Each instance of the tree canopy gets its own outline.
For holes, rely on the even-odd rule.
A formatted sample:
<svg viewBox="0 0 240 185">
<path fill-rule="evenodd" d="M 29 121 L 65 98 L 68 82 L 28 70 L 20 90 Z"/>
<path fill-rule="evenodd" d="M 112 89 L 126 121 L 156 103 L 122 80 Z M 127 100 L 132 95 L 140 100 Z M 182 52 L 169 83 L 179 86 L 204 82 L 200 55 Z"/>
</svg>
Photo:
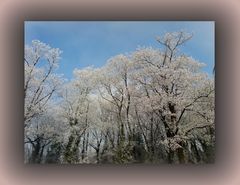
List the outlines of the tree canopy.
<svg viewBox="0 0 240 185">
<path fill-rule="evenodd" d="M 25 112 L 24 116 L 25 134 L 25 163 L 68 163 L 72 164 L 91 163 L 112 163 L 116 164 L 131 163 L 209 163 L 214 162 L 215 141 L 215 126 L 214 122 L 215 100 L 215 94 L 214 79 L 202 71 L 204 64 L 187 55 L 180 50 L 182 45 L 192 38 L 192 34 L 180 31 L 166 34 L 155 39 L 159 44 L 159 48 L 145 47 L 139 48 L 128 54 L 120 54 L 109 59 L 104 66 L 97 68 L 91 66 L 73 71 L 74 77 L 71 81 L 65 82 L 63 77 L 55 73 L 62 52 L 57 48 L 52 48 L 47 44 L 34 40 L 31 46 L 25 46 L 25 84 L 24 88 L 25 96 Z"/>
</svg>

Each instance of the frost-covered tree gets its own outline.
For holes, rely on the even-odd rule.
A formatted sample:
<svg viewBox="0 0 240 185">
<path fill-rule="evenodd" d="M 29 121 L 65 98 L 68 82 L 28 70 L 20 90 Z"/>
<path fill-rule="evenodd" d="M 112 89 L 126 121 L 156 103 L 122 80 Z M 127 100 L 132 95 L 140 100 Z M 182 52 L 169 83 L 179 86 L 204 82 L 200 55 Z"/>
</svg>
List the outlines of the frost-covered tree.
<svg viewBox="0 0 240 185">
<path fill-rule="evenodd" d="M 91 117 L 91 113 L 89 112 L 91 101 L 91 97 L 93 89 L 95 86 L 95 75 L 96 71 L 91 67 L 87 67 L 87 68 L 79 70 L 78 69 L 74 70 L 74 79 L 64 86 L 61 93 L 62 99 L 61 105 L 62 113 L 69 125 L 68 136 L 68 140 L 66 146 L 64 157 L 64 161 L 68 163 L 78 163 L 81 155 L 81 161 L 85 158 L 87 153 L 89 142 L 89 135 L 88 130 L 90 122 L 89 121 L 89 117 Z"/>
<path fill-rule="evenodd" d="M 104 104 L 103 108 L 110 110 L 109 113 L 116 120 L 112 122 L 115 124 L 115 129 L 108 129 L 108 137 L 115 137 L 118 139 L 112 138 L 108 138 L 111 140 L 117 141 L 115 151 L 114 151 L 117 155 L 116 160 L 121 163 L 128 159 L 127 153 L 131 144 L 133 137 L 134 125 L 130 122 L 131 116 L 130 112 L 131 104 L 131 92 L 132 86 L 130 77 L 132 62 L 127 56 L 123 55 L 118 55 L 108 60 L 107 64 L 101 70 L 101 75 L 100 75 L 98 87 L 100 98 L 108 104 Z"/>
<path fill-rule="evenodd" d="M 50 99 L 59 86 L 62 82 L 60 76 L 55 74 L 54 71 L 58 66 L 59 61 L 61 52 L 58 48 L 52 48 L 48 45 L 37 40 L 33 40 L 31 46 L 25 45 L 24 62 L 25 72 L 24 95 L 25 104 L 24 115 L 24 121 L 25 126 L 28 126 L 28 123 L 35 117 L 39 115 L 46 110 L 45 108 Z"/>
<path fill-rule="evenodd" d="M 159 38 L 158 42 L 164 46 L 163 50 L 159 50 L 151 48 L 143 48 L 133 53 L 133 58 L 136 69 L 134 76 L 136 83 L 136 93 L 139 94 L 136 101 L 137 105 L 140 105 L 138 109 L 140 117 L 144 120 L 142 127 L 150 127 L 150 141 L 146 141 L 146 145 L 157 146 L 163 143 L 165 146 L 169 158 L 169 162 L 174 162 L 173 156 L 176 150 L 179 154 L 179 158 L 180 162 L 184 162 L 185 159 L 183 155 L 184 142 L 189 139 L 187 136 L 191 131 L 201 128 L 203 129 L 208 127 L 214 129 L 214 81 L 201 71 L 202 64 L 192 58 L 185 55 L 179 51 L 179 46 L 183 44 L 190 39 L 191 35 L 182 32 L 178 33 L 168 33 L 163 38 Z M 155 152 L 153 146 L 151 152 Z"/>
<path fill-rule="evenodd" d="M 55 92 L 59 89 L 60 85 L 63 81 L 60 75 L 58 75 L 53 71 L 58 67 L 58 63 L 60 58 L 61 51 L 57 48 L 52 48 L 48 45 L 37 40 L 33 40 L 30 46 L 26 45 L 25 47 L 24 60 L 25 75 L 24 92 L 24 99 L 25 103 L 24 108 L 24 117 L 25 139 L 25 149 L 29 151 L 29 156 L 25 156 L 28 158 L 29 162 L 38 163 L 42 162 L 43 160 L 44 151 L 50 144 L 59 134 L 54 131 L 61 129 L 61 124 L 56 124 L 56 119 L 55 121 L 54 115 L 49 116 L 49 110 L 51 110 L 55 102 L 51 101 L 54 98 Z"/>
<path fill-rule="evenodd" d="M 159 48 L 145 47 L 139 48 L 128 54 L 120 54 L 109 59 L 106 64 L 100 68 L 89 67 L 74 70 L 72 80 L 64 84 L 58 89 L 60 83 L 58 75 L 54 74 L 54 69 L 57 65 L 60 55 L 60 51 L 38 41 L 34 41 L 32 47 L 26 47 L 25 56 L 25 135 L 26 151 L 28 151 L 28 160 L 32 162 L 61 163 L 75 164 L 80 163 L 198 163 L 208 163 L 214 161 L 215 132 L 214 118 L 215 104 L 215 94 L 214 79 L 202 70 L 204 64 L 185 54 L 181 50 L 181 46 L 192 38 L 192 34 L 181 31 L 179 32 L 167 33 L 163 36 L 156 39 L 159 44 Z M 53 94 L 58 90 L 59 97 L 54 99 Z"/>
</svg>

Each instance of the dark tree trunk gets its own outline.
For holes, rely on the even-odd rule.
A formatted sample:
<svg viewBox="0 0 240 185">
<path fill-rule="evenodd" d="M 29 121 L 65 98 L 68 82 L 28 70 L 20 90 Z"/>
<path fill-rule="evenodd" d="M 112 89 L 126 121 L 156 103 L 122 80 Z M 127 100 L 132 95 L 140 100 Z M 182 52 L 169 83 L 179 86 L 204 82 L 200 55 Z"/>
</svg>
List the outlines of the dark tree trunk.
<svg viewBox="0 0 240 185">
<path fill-rule="evenodd" d="M 33 149 L 30 160 L 30 163 L 40 163 L 41 162 L 40 153 L 41 148 L 41 144 L 39 140 L 37 140 L 37 143 L 31 146 L 33 146 Z"/>
</svg>

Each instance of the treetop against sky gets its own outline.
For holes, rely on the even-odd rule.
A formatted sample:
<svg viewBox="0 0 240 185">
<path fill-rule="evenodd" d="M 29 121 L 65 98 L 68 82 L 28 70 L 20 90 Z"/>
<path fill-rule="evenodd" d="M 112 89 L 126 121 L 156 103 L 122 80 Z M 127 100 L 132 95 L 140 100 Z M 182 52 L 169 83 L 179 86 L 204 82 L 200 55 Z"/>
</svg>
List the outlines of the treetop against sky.
<svg viewBox="0 0 240 185">
<path fill-rule="evenodd" d="M 133 52 L 136 48 L 143 47 L 161 48 L 161 46 L 156 40 L 157 37 L 166 34 L 164 33 L 183 30 L 193 34 L 193 38 L 181 47 L 181 51 L 197 60 L 206 64 L 206 65 L 203 69 L 206 73 L 212 74 L 214 63 L 214 21 L 129 21 L 51 21 L 25 21 L 25 45 L 31 45 L 32 40 L 39 40 L 63 51 L 59 67 L 57 72 L 65 75 L 65 78 L 71 79 L 75 68 L 83 68 L 89 66 L 102 67 L 109 58 L 122 53 L 124 54 Z"/>
</svg>

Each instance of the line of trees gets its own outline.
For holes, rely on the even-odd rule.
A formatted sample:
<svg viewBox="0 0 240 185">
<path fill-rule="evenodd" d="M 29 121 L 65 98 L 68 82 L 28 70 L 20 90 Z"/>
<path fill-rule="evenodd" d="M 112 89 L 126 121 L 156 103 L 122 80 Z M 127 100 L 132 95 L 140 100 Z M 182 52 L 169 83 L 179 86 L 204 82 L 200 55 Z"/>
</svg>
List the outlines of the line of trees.
<svg viewBox="0 0 240 185">
<path fill-rule="evenodd" d="M 56 74 L 55 69 L 57 68 L 61 53 L 59 49 L 53 48 L 39 41 L 33 41 L 31 46 L 25 46 L 25 85 L 24 89 L 25 101 L 24 127 L 25 131 L 25 163 L 65 163 L 69 164 L 90 163 L 113 163 L 117 164 L 138 163 L 214 163 L 215 134 L 214 117 L 215 104 L 214 99 L 214 80 L 200 69 L 205 65 L 197 61 L 181 52 L 179 48 L 193 36 L 184 32 L 173 32 L 157 38 L 160 48 L 140 48 L 128 55 L 120 54 L 108 60 L 105 66 L 98 68 L 90 67 L 73 70 L 74 77 L 71 81 L 65 82 L 62 77 Z"/>
</svg>

